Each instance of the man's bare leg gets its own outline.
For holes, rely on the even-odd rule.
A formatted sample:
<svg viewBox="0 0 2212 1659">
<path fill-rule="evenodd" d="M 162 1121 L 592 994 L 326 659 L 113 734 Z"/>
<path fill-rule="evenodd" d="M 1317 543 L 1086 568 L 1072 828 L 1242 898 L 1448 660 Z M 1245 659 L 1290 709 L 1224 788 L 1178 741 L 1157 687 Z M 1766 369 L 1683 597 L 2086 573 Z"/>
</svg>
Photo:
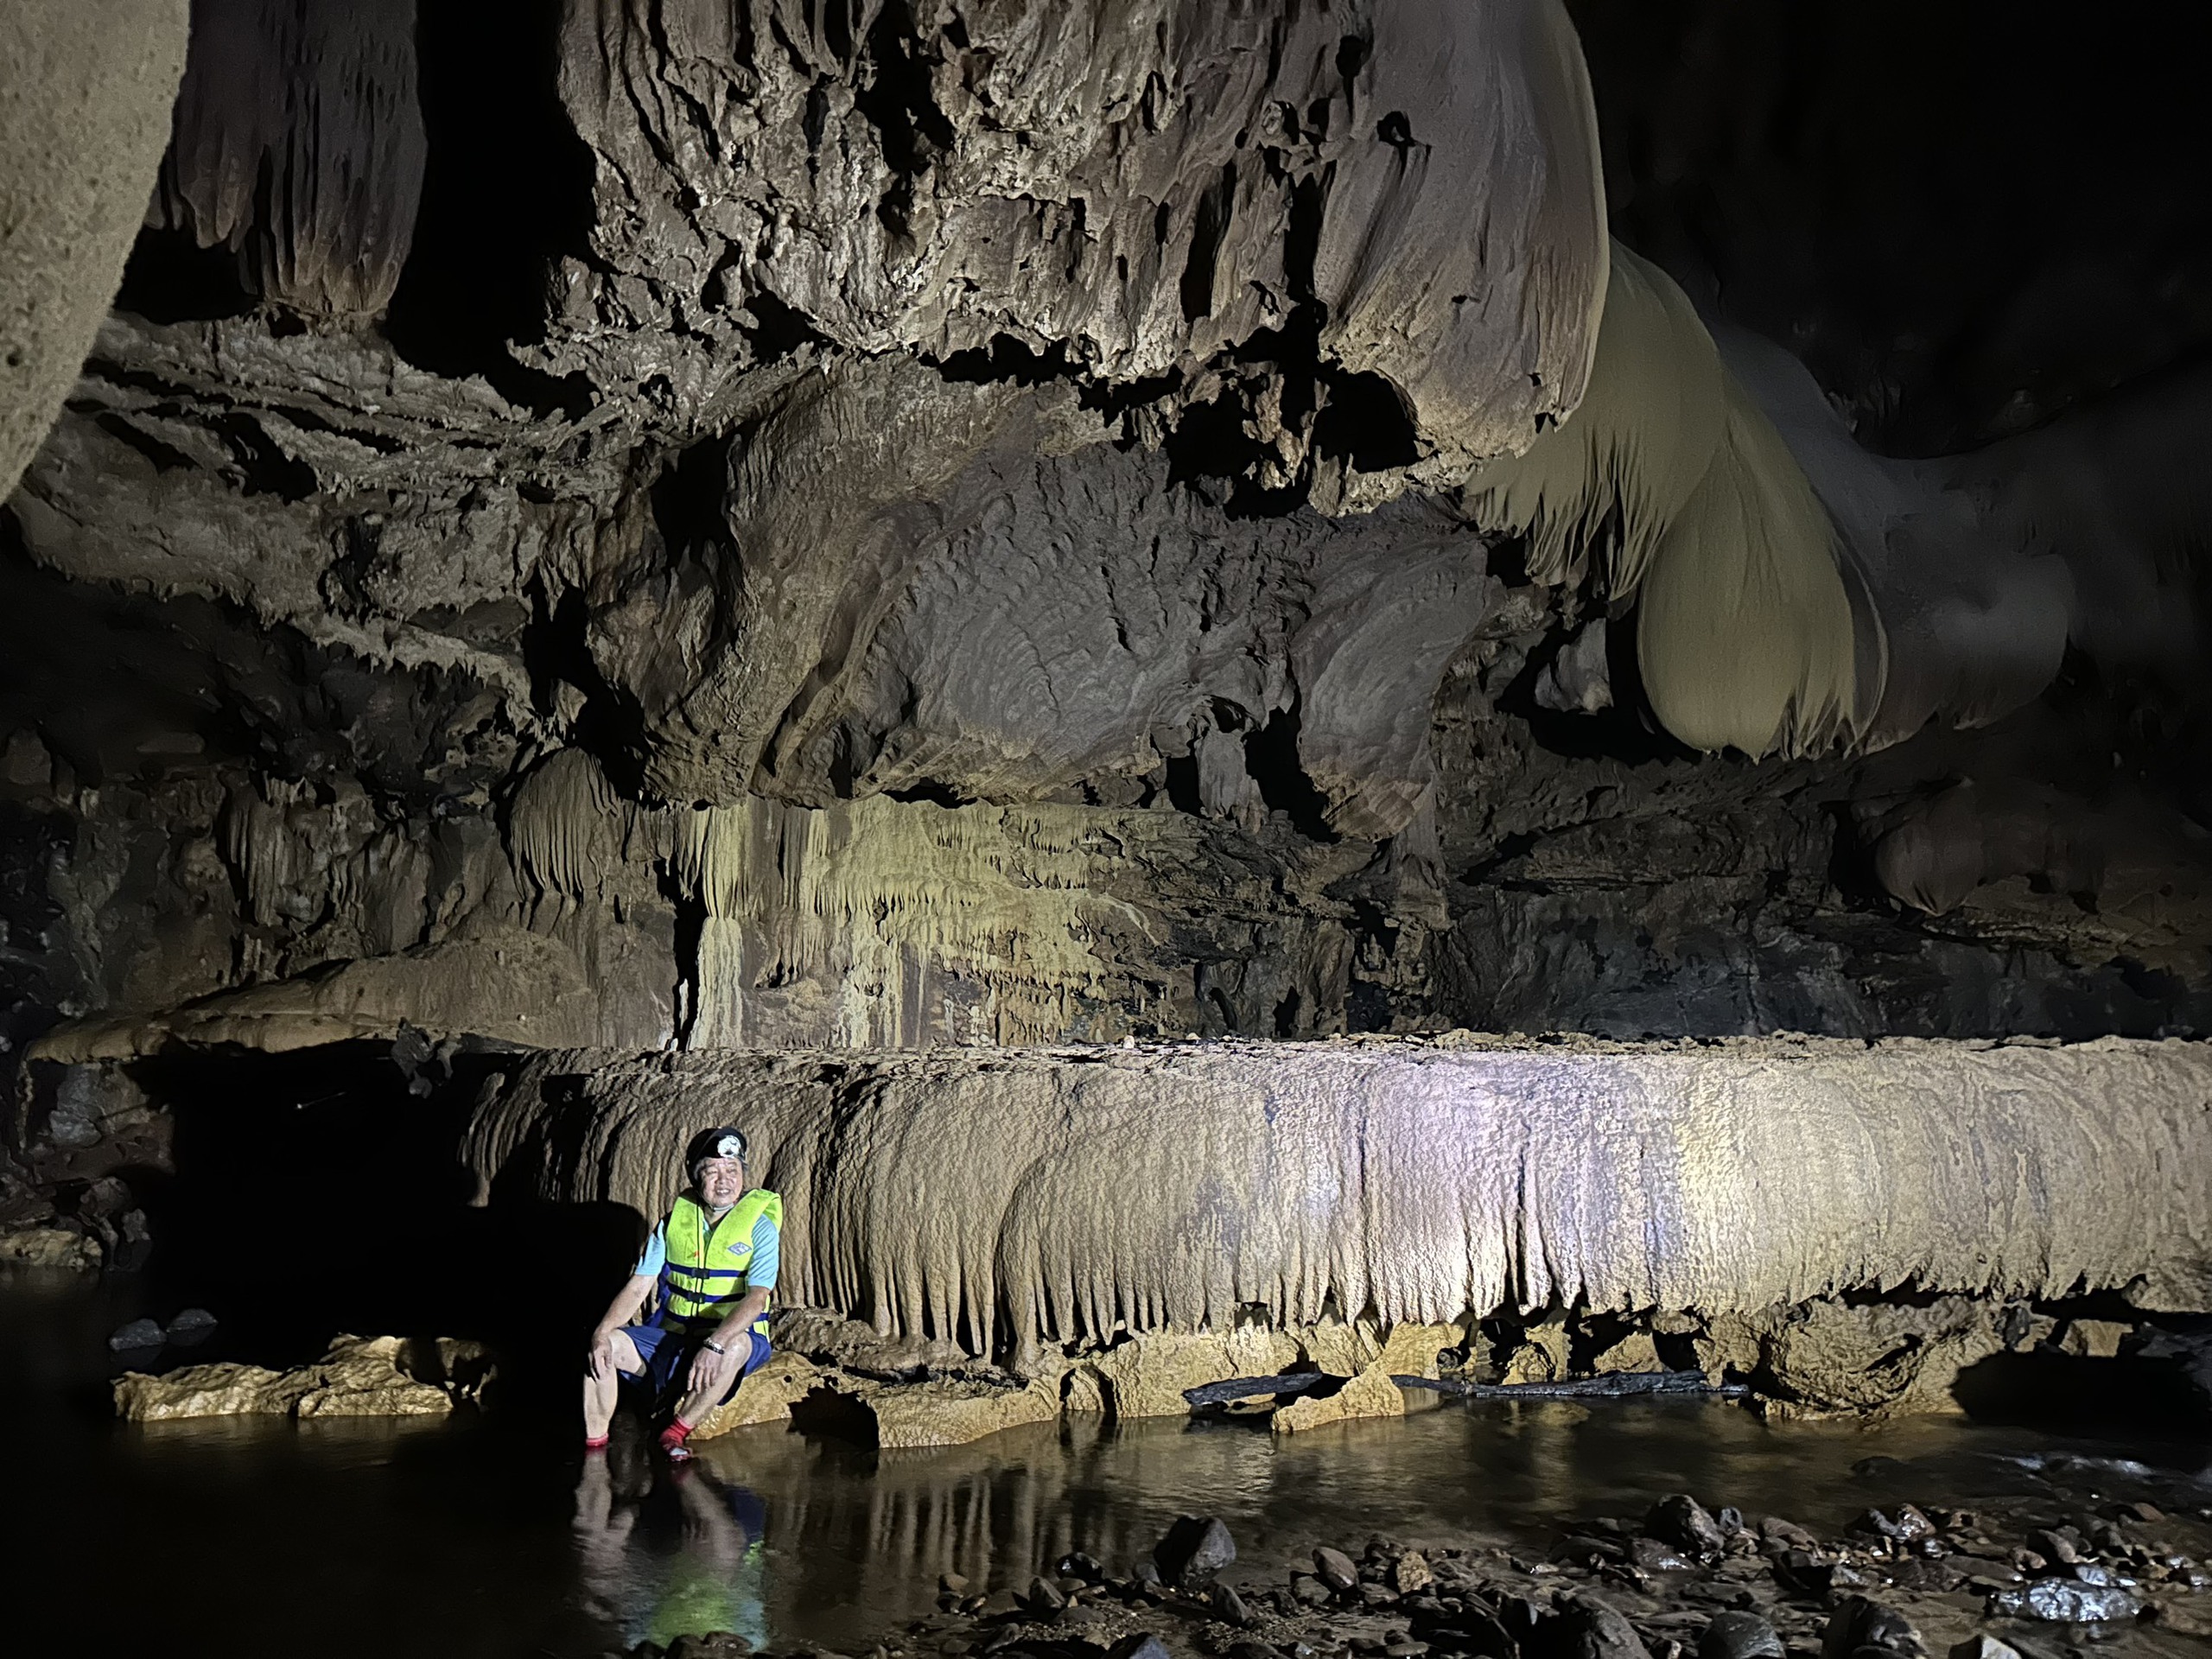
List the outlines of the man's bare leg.
<svg viewBox="0 0 2212 1659">
<path fill-rule="evenodd" d="M 583 1410 L 587 1442 L 598 1442 L 606 1439 L 619 1401 L 621 1374 L 640 1375 L 645 1368 L 633 1344 L 623 1331 L 610 1332 L 604 1353 L 595 1347 L 589 1357 L 583 1384 Z"/>
<path fill-rule="evenodd" d="M 712 1410 L 734 1391 L 733 1383 L 728 1382 L 687 1392 L 676 1410 L 676 1418 L 684 1424 L 696 1427 Z M 751 1358 L 754 1337 L 749 1332 L 741 1332 L 728 1344 L 728 1351 L 732 1364 L 732 1376 L 741 1378 Z"/>
</svg>

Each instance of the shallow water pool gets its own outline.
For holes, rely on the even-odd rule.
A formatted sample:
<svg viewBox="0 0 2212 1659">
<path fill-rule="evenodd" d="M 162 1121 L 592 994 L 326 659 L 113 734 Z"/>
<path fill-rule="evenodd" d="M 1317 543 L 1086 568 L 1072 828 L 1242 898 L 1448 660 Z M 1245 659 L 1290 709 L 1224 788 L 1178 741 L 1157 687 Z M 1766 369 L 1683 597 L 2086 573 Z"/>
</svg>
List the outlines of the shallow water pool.
<svg viewBox="0 0 2212 1659">
<path fill-rule="evenodd" d="M 734 1628 L 761 1646 L 863 1650 L 902 1621 L 933 1609 L 938 1574 L 957 1571 L 980 1588 L 1020 1586 L 1071 1549 L 1123 1568 L 1181 1512 L 1220 1514 L 1238 1540 L 1241 1573 L 1273 1573 L 1321 1541 L 1357 1545 L 1378 1530 L 1411 1544 L 1545 1541 L 1561 1519 L 1637 1512 L 1671 1491 L 1828 1528 L 1890 1498 L 1961 1504 L 1999 1494 L 2143 1496 L 2171 1507 L 2212 1502 L 2196 1480 L 2202 1449 L 2183 1441 L 2071 1441 L 2024 1429 L 1924 1419 L 1871 1431 L 1845 1423 L 1768 1427 L 1738 1408 L 1714 1402 L 1444 1404 L 1395 1422 L 1345 1426 L 1278 1442 L 1249 1424 L 1154 1421 L 1115 1430 L 1090 1422 L 1009 1432 L 964 1448 L 886 1453 L 772 1428 L 740 1431 L 677 1472 L 628 1442 L 587 1463 L 565 1423 L 539 1415 L 394 1423 L 221 1421 L 129 1427 L 105 1415 L 106 1337 L 125 1311 L 119 1289 L 22 1277 L 0 1284 L 0 1406 L 6 1425 L 0 1529 L 0 1650 L 92 1640 L 234 1655 L 599 1655 L 690 1630 Z"/>
</svg>

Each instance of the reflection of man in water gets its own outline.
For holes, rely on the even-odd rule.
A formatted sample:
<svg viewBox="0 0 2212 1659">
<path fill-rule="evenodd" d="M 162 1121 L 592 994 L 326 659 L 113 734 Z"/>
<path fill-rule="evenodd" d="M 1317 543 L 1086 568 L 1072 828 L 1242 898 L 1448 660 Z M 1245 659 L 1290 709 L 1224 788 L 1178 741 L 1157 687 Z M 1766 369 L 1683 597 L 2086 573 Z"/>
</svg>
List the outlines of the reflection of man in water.
<svg viewBox="0 0 2212 1659">
<path fill-rule="evenodd" d="M 594 1331 L 588 1357 L 583 1400 L 587 1449 L 604 1449 L 623 1378 L 646 1382 L 656 1402 L 672 1392 L 679 1395 L 659 1443 L 672 1459 L 686 1458 L 690 1433 L 769 1356 L 766 1314 L 779 1265 L 782 1204 L 776 1192 L 747 1186 L 746 1137 L 734 1128 L 720 1128 L 694 1137 L 685 1154 L 691 1188 L 678 1197 Z M 659 1304 L 649 1321 L 629 1324 L 657 1292 Z"/>
<path fill-rule="evenodd" d="M 577 1491 L 575 1523 L 583 1582 L 595 1612 L 618 1624 L 626 1649 L 648 1640 L 666 1648 L 678 1637 L 728 1630 L 744 1637 L 757 1653 L 769 1647 L 764 1599 L 766 1507 L 756 1495 L 742 1486 L 722 1486 L 699 1463 L 681 1464 L 668 1471 L 681 1519 L 682 1543 L 671 1556 L 655 1549 L 656 1530 L 648 1523 L 644 1536 L 638 1535 L 645 1497 L 651 1493 L 651 1472 L 638 1467 L 610 1471 L 608 1458 L 588 1457 Z"/>
</svg>

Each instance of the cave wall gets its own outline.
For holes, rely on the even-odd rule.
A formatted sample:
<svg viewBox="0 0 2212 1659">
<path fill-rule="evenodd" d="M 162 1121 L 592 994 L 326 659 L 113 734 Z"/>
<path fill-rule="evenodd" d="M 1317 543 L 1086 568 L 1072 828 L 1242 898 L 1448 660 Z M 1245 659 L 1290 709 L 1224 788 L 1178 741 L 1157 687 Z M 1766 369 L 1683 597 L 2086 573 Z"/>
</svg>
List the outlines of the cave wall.
<svg viewBox="0 0 2212 1659">
<path fill-rule="evenodd" d="M 201 0 L 173 150 L 116 309 L 0 523 L 2 1037 L 58 1057 L 129 1054 L 181 1038 L 285 1047 L 412 1027 L 556 1046 L 888 1046 L 1467 1027 L 1699 1035 L 1783 1028 L 1865 1036 L 2202 1032 L 2208 1003 L 2201 615 L 2189 377 L 2141 383 L 2202 340 L 2192 210 L 2125 234 L 2085 179 L 2125 167 L 2184 205 L 2201 146 L 2096 123 L 2130 93 L 2115 70 L 2076 74 L 2049 257 L 2015 258 L 2035 158 L 1968 144 L 1972 211 L 1853 111 L 1882 69 L 1872 30 L 1829 7 L 1750 23 L 1732 7 L 1550 6 L 1232 11 L 1208 5 L 671 8 L 513 1 L 474 20 Z M 2006 549 L 2066 568 L 2065 642 L 1996 708 L 1793 758 L 1699 753 L 1669 732 L 1643 690 L 1635 608 L 1586 564 L 1555 571 L 1471 508 L 1465 485 L 1583 402 L 1611 262 L 1608 227 L 1672 273 L 1747 384 L 1759 376 L 1727 331 L 1756 328 L 1819 377 L 1786 389 L 1858 423 L 1840 442 L 1766 409 L 1832 511 L 1882 463 L 1883 500 L 1972 500 L 1967 532 L 1925 514 L 1937 550 L 2058 522 L 2072 539 Z M 1980 37 L 1945 22 L 1911 73 L 1956 79 Z M 2073 74 L 2072 41 L 2018 30 L 2022 77 Z M 2001 281 L 2021 321 L 1975 346 L 1979 296 Z M 1963 580 L 1912 614 L 2000 615 Z M 1963 144 L 1974 100 L 1923 140 Z M 1999 387 L 2050 362 L 2024 404 Z"/>
<path fill-rule="evenodd" d="M 1308 1325 L 1326 1317 L 1434 1325 L 1499 1310 L 1751 1311 L 1842 1292 L 2052 1300 L 2117 1290 L 2144 1309 L 2202 1308 L 2212 1227 L 2209 1053 L 2199 1043 L 1974 1044 L 1760 1039 L 1670 1045 L 1461 1039 L 1434 1043 L 1374 1039 L 1315 1045 L 1173 1045 L 983 1055 L 545 1054 L 484 1095 L 464 1152 L 484 1193 L 503 1200 L 613 1201 L 658 1216 L 683 1179 L 675 1153 L 702 1126 L 747 1123 L 760 1179 L 796 1199 L 779 1287 L 797 1304 L 836 1309 L 888 1333 L 950 1339 L 980 1355 L 1162 1329 Z"/>
</svg>

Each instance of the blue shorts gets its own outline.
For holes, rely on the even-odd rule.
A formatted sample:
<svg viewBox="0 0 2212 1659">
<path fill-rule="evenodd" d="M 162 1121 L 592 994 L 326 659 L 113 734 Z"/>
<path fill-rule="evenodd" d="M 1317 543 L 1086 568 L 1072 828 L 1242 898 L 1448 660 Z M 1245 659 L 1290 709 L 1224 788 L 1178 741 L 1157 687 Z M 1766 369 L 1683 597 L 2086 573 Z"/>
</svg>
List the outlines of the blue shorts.
<svg viewBox="0 0 2212 1659">
<path fill-rule="evenodd" d="M 681 1333 L 656 1325 L 625 1325 L 620 1332 L 629 1338 L 646 1368 L 642 1379 L 629 1372 L 623 1375 L 646 1382 L 656 1399 L 681 1390 L 683 1377 L 693 1355 L 703 1345 L 708 1332 Z M 771 1352 L 768 1339 L 756 1332 L 748 1333 L 752 1339 L 751 1353 L 723 1395 L 724 1402 L 734 1396 L 741 1382 L 765 1363 Z"/>
</svg>

